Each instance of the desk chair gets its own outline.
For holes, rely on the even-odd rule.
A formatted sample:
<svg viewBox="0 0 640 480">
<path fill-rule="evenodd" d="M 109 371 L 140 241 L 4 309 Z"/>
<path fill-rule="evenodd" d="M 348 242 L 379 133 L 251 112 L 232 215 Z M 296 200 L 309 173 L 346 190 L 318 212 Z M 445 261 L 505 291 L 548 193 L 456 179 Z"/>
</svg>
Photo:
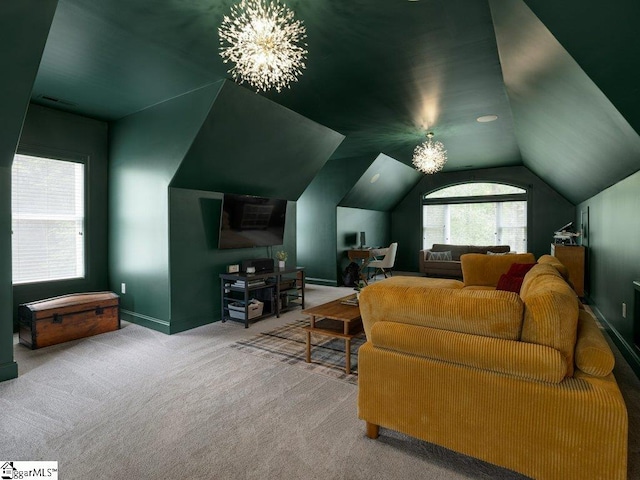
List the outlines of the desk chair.
<svg viewBox="0 0 640 480">
<path fill-rule="evenodd" d="M 391 270 L 395 263 L 398 243 L 394 241 L 388 248 L 380 249 L 375 252 L 376 256 L 384 255 L 384 257 L 380 259 L 375 259 L 368 262 L 367 268 L 374 268 L 374 273 L 369 278 L 375 277 L 380 270 L 387 279 L 387 273 L 391 274 Z"/>
</svg>

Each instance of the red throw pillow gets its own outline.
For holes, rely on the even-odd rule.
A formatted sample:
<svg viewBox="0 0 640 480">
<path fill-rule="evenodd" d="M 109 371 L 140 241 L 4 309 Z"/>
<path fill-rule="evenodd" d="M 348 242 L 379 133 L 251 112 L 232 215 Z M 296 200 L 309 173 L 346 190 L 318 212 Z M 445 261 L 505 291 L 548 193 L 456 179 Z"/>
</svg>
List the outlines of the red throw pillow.
<svg viewBox="0 0 640 480">
<path fill-rule="evenodd" d="M 524 277 L 517 277 L 511 276 L 507 274 L 502 274 L 500 277 L 496 287 L 496 290 L 508 291 L 512 292 L 519 293 L 524 279 Z"/>
<path fill-rule="evenodd" d="M 536 263 L 513 263 L 510 268 L 506 275 L 513 277 L 518 277 L 522 278 L 526 275 L 528 271 L 536 265 Z"/>
</svg>

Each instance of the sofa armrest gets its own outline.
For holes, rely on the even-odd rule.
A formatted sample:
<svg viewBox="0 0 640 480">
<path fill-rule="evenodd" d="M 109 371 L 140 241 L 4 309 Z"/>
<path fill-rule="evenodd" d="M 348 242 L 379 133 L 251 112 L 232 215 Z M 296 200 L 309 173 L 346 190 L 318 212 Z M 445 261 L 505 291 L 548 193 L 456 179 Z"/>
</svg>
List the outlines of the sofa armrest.
<svg viewBox="0 0 640 480">
<path fill-rule="evenodd" d="M 615 364 L 615 358 L 609 346 L 592 315 L 585 310 L 579 310 L 577 340 L 575 350 L 575 361 L 577 368 L 586 373 L 596 376 L 605 377 L 611 373 Z"/>
<path fill-rule="evenodd" d="M 411 355 L 415 355 L 494 372 L 506 374 L 530 380 L 554 383 L 559 383 L 564 379 L 567 370 L 564 359 L 559 351 L 546 346 L 511 340 L 500 339 L 438 329 L 435 328 L 382 321 L 375 324 L 372 330 L 371 343 L 375 347 Z"/>
<path fill-rule="evenodd" d="M 431 249 L 424 249 L 419 251 L 419 271 L 422 273 L 426 273 L 425 262 L 427 261 L 428 253 L 431 252 Z"/>
</svg>

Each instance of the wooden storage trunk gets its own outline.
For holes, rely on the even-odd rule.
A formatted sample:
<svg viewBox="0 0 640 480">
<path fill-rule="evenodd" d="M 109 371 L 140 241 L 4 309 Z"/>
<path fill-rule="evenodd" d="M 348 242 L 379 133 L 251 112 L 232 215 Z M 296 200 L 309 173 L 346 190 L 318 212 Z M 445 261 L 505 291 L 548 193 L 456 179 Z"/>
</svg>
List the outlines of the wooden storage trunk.
<svg viewBox="0 0 640 480">
<path fill-rule="evenodd" d="M 119 296 L 112 292 L 91 292 L 93 293 L 72 294 L 19 305 L 18 313 L 20 326 L 19 333 L 19 339 L 20 343 L 34 349 L 111 331 L 120 329 Z"/>
</svg>

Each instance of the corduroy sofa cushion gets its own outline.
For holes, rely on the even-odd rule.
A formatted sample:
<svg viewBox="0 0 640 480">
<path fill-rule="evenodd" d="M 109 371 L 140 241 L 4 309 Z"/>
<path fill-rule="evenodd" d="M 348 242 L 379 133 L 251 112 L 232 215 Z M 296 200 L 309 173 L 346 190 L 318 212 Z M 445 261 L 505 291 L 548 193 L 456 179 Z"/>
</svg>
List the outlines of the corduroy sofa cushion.
<svg viewBox="0 0 640 480">
<path fill-rule="evenodd" d="M 560 352 L 550 347 L 523 342 L 473 335 L 421 326 L 382 321 L 373 326 L 371 343 L 377 347 L 448 362 L 510 375 L 531 380 L 558 383 L 564 379 L 566 369 Z"/>
<path fill-rule="evenodd" d="M 569 280 L 569 273 L 567 267 L 558 260 L 557 257 L 547 254 L 540 256 L 537 262 L 539 264 L 545 264 L 553 266 L 560 274 L 565 280 Z"/>
<path fill-rule="evenodd" d="M 461 264 L 463 276 L 463 281 L 466 286 L 487 286 L 496 287 L 501 275 L 507 273 L 513 263 L 535 263 L 535 256 L 531 253 L 524 253 L 522 254 L 492 255 L 480 254 L 466 254 L 461 256 Z"/>
<path fill-rule="evenodd" d="M 611 373 L 615 364 L 615 358 L 610 348 L 592 315 L 588 312 L 580 309 L 578 323 L 578 338 L 575 349 L 575 361 L 577 368 L 586 373 L 596 376 L 605 377 Z"/>
<path fill-rule="evenodd" d="M 574 367 L 574 352 L 577 335 L 579 301 L 575 293 L 569 285 L 562 279 L 556 270 L 555 275 L 547 269 L 555 270 L 550 265 L 537 265 L 526 274 L 520 295 L 525 304 L 523 325 L 521 341 L 546 345 L 559 350 L 565 359 L 567 368 L 567 376 L 572 376 Z"/>
<path fill-rule="evenodd" d="M 538 264 L 528 272 L 525 276 L 520 292 L 521 297 L 525 297 L 530 287 L 536 285 L 540 278 L 542 276 L 546 275 L 562 279 L 561 275 L 555 267 L 549 264 Z"/>
<path fill-rule="evenodd" d="M 464 290 L 460 288 L 448 288 L 436 287 L 427 283 L 418 284 L 417 280 L 430 280 L 417 277 L 392 277 L 375 283 L 364 288 L 360 295 L 360 310 L 367 339 L 371 338 L 371 329 L 376 322 L 391 320 L 401 323 L 426 326 L 485 336 L 515 340 L 520 338 L 523 315 L 523 303 L 516 293 L 491 290 Z"/>
</svg>

